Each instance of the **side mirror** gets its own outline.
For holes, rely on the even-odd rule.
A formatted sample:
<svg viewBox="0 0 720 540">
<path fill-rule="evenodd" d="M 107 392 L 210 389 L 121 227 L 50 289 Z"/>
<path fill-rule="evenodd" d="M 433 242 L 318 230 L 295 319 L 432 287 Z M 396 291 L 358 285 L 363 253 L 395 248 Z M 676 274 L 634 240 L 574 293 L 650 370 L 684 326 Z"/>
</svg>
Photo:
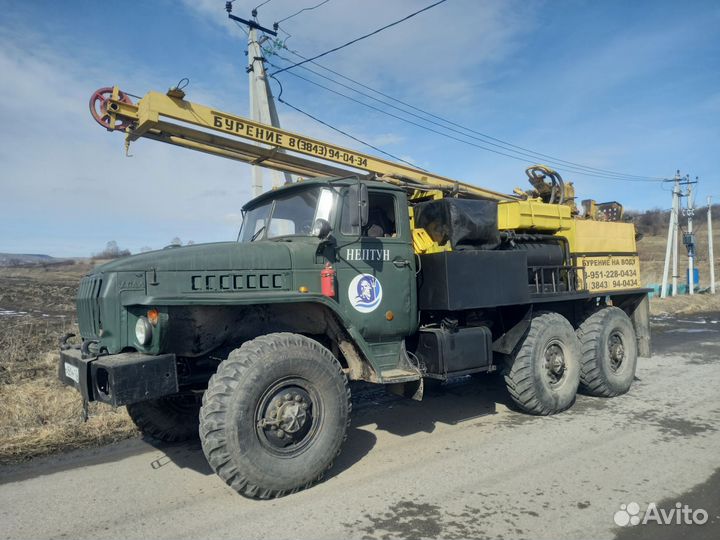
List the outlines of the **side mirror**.
<svg viewBox="0 0 720 540">
<path fill-rule="evenodd" d="M 326 239 L 329 235 L 332 229 L 330 224 L 328 220 L 321 218 L 319 218 L 314 221 L 313 227 L 312 234 L 322 240 Z"/>
<path fill-rule="evenodd" d="M 350 223 L 352 227 L 364 227 L 368 224 L 369 200 L 367 185 L 361 182 L 348 187 L 348 206 L 351 212 Z"/>
</svg>

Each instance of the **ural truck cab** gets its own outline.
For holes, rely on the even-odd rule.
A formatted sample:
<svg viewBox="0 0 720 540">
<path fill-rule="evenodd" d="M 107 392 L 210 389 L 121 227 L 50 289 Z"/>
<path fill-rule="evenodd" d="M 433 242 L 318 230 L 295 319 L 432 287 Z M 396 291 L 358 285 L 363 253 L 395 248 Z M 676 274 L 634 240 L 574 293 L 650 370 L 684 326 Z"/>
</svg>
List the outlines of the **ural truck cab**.
<svg viewBox="0 0 720 540">
<path fill-rule="evenodd" d="M 572 406 L 578 388 L 591 395 L 613 397 L 629 391 L 638 356 L 649 356 L 647 291 L 640 286 L 634 227 L 626 222 L 581 218 L 559 174 L 539 166 L 528 170 L 536 190 L 521 197 L 503 195 L 377 159 L 263 125 L 285 149 L 363 168 L 373 174 L 320 175 L 267 192 L 245 205 L 238 241 L 170 248 L 129 257 L 100 266 L 81 281 L 77 301 L 80 343 L 62 342 L 59 379 L 77 388 L 85 400 L 125 407 L 142 432 L 169 442 L 198 436 L 213 470 L 240 494 L 260 498 L 277 497 L 303 489 L 320 480 L 340 450 L 350 419 L 350 380 L 380 384 L 406 396 L 421 400 L 424 382 L 500 370 L 512 398 L 521 410 L 538 415 L 555 414 Z M 206 144 L 205 151 L 248 161 L 251 155 L 293 172 L 323 169 L 323 165 L 158 120 L 162 115 L 251 139 L 248 120 L 152 92 L 142 108 L 131 103 L 115 88 L 105 100 L 99 122 L 109 129 L 124 128 L 128 140 L 142 136 L 181 145 Z"/>
</svg>

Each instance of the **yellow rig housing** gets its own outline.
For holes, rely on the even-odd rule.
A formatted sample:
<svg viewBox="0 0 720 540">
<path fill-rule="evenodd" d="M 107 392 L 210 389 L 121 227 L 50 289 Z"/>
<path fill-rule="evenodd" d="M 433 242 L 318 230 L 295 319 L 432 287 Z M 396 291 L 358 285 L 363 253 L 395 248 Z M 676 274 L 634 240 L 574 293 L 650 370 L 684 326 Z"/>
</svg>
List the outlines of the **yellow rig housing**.
<svg viewBox="0 0 720 540">
<path fill-rule="evenodd" d="M 592 291 L 614 291 L 641 287 L 639 260 L 636 247 L 635 228 L 632 223 L 599 221 L 571 216 L 571 208 L 565 205 L 545 203 L 541 201 L 529 199 L 520 201 L 499 201 L 498 206 L 498 228 L 502 231 L 517 231 L 555 234 L 567 240 L 573 264 L 576 268 L 576 272 L 579 286 Z M 414 245 L 416 253 L 432 253 L 452 250 L 449 243 L 439 245 L 433 241 L 424 229 L 414 227 L 413 234 Z"/>
</svg>

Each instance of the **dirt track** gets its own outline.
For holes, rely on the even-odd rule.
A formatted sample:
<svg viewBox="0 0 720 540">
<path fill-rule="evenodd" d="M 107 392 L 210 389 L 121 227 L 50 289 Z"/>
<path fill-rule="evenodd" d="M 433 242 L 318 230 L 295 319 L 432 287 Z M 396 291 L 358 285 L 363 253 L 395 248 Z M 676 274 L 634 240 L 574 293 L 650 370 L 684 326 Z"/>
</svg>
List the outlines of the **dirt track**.
<svg viewBox="0 0 720 540">
<path fill-rule="evenodd" d="M 569 412 L 548 418 L 530 417 L 512 410 L 501 386 L 491 379 L 460 381 L 428 396 L 422 403 L 392 398 L 380 392 L 357 388 L 352 426 L 344 450 L 326 481 L 303 493 L 273 501 L 257 502 L 240 498 L 211 473 L 197 445 L 158 446 L 136 439 L 91 451 L 81 451 L 0 470 L 0 538 L 183 538 L 187 537 L 318 538 L 440 538 L 531 537 L 547 538 L 678 537 L 720 537 L 719 415 L 720 411 L 720 314 L 654 319 L 654 357 L 641 361 L 631 394 L 611 400 L 581 397 Z M 669 510 L 678 501 L 709 512 L 707 525 L 619 528 L 612 519 L 621 505 L 635 501 L 643 507 L 651 501 Z"/>
</svg>

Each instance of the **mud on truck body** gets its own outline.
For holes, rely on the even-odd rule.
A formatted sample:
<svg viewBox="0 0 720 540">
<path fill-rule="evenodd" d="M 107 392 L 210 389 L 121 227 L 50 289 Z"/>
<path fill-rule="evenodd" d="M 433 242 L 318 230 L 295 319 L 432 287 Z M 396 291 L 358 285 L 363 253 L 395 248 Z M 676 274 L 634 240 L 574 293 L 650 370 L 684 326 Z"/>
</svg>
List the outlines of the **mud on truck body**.
<svg viewBox="0 0 720 540">
<path fill-rule="evenodd" d="M 125 406 L 142 433 L 171 442 L 199 436 L 209 464 L 226 483 L 243 495 L 259 498 L 277 497 L 303 489 L 320 480 L 340 451 L 351 418 L 350 381 L 374 383 L 419 400 L 426 382 L 500 370 L 516 407 L 534 416 L 558 413 L 572 406 L 578 389 L 593 396 L 613 397 L 630 390 L 638 357 L 650 354 L 647 290 L 641 288 L 633 224 L 578 218 L 572 204 L 564 204 L 553 186 L 549 197 L 538 180 L 533 196 L 493 200 L 448 186 L 410 187 L 404 182 L 370 180 L 356 175 L 311 179 L 286 185 L 253 199 L 243 209 L 244 221 L 237 241 L 174 247 L 124 258 L 100 266 L 81 280 L 77 301 L 80 341 L 62 340 L 58 377 L 79 390 L 83 400 Z"/>
</svg>

